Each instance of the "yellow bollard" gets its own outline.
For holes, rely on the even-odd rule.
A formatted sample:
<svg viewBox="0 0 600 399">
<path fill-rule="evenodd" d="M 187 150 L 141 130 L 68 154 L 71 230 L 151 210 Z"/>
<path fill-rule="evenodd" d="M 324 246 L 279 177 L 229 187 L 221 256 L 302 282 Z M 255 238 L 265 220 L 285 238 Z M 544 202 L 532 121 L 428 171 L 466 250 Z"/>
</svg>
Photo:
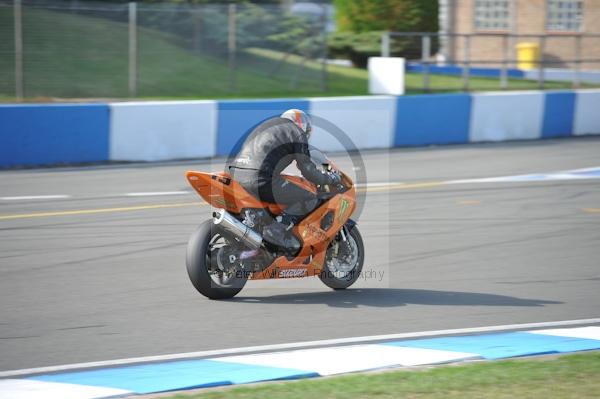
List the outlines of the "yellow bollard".
<svg viewBox="0 0 600 399">
<path fill-rule="evenodd" d="M 538 43 L 528 42 L 523 42 L 516 45 L 517 50 L 517 54 L 518 68 L 524 70 L 535 69 L 539 67 L 540 47 Z"/>
</svg>

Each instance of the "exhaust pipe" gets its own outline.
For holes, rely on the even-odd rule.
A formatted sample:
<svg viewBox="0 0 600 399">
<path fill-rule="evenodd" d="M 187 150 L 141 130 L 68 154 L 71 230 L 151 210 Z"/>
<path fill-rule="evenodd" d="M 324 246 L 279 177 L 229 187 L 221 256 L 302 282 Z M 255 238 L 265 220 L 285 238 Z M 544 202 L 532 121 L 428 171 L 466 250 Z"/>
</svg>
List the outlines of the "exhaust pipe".
<svg viewBox="0 0 600 399">
<path fill-rule="evenodd" d="M 223 209 L 217 209 L 213 214 L 213 224 L 218 225 L 231 234 L 238 238 L 250 248 L 253 249 L 258 249 L 262 246 L 263 239 L 261 235 L 238 220 L 225 210 Z"/>
</svg>

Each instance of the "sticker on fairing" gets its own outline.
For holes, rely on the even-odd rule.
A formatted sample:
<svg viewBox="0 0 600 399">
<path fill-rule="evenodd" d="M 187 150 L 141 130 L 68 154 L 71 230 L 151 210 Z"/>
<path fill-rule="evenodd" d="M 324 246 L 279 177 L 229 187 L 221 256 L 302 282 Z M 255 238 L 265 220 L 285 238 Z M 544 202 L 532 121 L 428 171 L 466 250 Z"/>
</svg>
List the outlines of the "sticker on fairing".
<svg viewBox="0 0 600 399">
<path fill-rule="evenodd" d="M 341 222 L 343 222 L 344 218 L 345 217 L 350 205 L 349 201 L 345 199 L 342 199 L 340 204 L 340 208 L 338 216 L 338 220 Z"/>
<path fill-rule="evenodd" d="M 308 271 L 304 268 L 300 268 L 298 269 L 289 269 L 281 270 L 279 274 L 280 279 L 281 278 L 285 278 L 304 277 Z"/>
</svg>

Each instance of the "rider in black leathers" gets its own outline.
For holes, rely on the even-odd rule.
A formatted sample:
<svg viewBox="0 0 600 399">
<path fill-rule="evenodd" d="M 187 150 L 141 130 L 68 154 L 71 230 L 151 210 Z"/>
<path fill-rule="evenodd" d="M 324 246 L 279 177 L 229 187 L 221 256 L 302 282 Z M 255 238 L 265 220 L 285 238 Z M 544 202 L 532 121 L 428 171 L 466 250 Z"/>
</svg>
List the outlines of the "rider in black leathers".
<svg viewBox="0 0 600 399">
<path fill-rule="evenodd" d="M 291 240 L 289 231 L 300 219 L 314 210 L 318 203 L 315 195 L 281 177 L 283 170 L 295 161 L 304 178 L 318 185 L 331 185 L 340 183 L 340 175 L 319 171 L 310 158 L 308 141 L 312 128 L 311 119 L 302 111 L 293 109 L 285 112 L 279 117 L 268 119 L 256 127 L 247 138 L 238 154 L 227 166 L 233 178 L 237 181 L 249 192 L 265 202 L 282 204 L 288 206 L 283 216 L 266 227 L 263 233 L 265 240 L 279 247 L 287 248 L 297 240 Z"/>
</svg>

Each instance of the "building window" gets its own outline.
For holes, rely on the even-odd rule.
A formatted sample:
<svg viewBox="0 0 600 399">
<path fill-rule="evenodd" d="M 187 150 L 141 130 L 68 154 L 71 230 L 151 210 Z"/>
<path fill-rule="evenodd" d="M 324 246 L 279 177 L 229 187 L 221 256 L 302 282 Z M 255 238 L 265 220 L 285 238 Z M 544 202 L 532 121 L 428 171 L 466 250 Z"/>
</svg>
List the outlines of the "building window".
<svg viewBox="0 0 600 399">
<path fill-rule="evenodd" d="M 582 26 L 583 4 L 583 0 L 547 0 L 546 7 L 547 16 L 546 21 L 546 29 L 549 31 L 580 31 Z"/>
<path fill-rule="evenodd" d="M 510 28 L 511 16 L 511 0 L 475 0 L 475 28 L 482 30 L 507 30 Z"/>
</svg>

